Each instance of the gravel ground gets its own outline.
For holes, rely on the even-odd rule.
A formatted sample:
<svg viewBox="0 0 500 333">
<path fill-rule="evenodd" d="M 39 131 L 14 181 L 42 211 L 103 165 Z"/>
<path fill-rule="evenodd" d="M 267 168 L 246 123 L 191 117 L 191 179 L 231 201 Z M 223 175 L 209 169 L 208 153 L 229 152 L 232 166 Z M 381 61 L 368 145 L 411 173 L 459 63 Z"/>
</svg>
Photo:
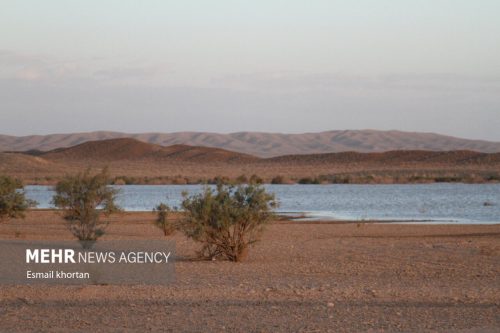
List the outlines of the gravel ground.
<svg viewBox="0 0 500 333">
<path fill-rule="evenodd" d="M 251 249 L 247 261 L 240 263 L 192 260 L 196 245 L 177 234 L 173 237 L 177 242 L 176 282 L 166 286 L 105 286 L 101 285 L 69 286 L 0 286 L 0 332 L 106 332 L 110 331 L 129 332 L 159 331 L 184 332 L 471 332 L 500 332 L 500 226 L 414 225 L 360 223 L 318 223 L 276 222 L 268 227 L 260 243 Z M 30 212 L 25 221 L 13 221 L 0 225 L 0 239 L 72 239 L 57 214 L 50 211 Z M 114 218 L 105 239 L 162 239 L 161 232 L 152 225 L 153 214 L 145 213 L 128 213 Z"/>
</svg>

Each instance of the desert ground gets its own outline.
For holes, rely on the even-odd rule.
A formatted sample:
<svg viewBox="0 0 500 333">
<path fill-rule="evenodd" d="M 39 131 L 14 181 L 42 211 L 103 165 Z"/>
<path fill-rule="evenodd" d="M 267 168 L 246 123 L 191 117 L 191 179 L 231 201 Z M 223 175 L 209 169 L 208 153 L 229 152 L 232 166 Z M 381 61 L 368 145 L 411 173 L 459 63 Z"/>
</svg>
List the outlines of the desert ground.
<svg viewBox="0 0 500 333">
<path fill-rule="evenodd" d="M 329 222 L 303 222 L 280 220 L 269 225 L 258 243 L 252 248 L 246 261 L 241 263 L 195 260 L 194 255 L 197 245 L 178 233 L 171 237 L 176 241 L 176 282 L 166 286 L 132 286 L 102 285 L 68 286 L 0 286 L 0 332 L 28 332 L 35 331 L 58 332 L 147 332 L 365 332 L 500 332 L 500 225 L 418 225 Z M 72 239 L 63 221 L 54 211 L 30 211 L 25 220 L 13 220 L 0 224 L 0 239 Z M 104 239 L 162 239 L 162 233 L 152 224 L 154 214 L 145 213 L 125 213 L 113 217 Z"/>
</svg>

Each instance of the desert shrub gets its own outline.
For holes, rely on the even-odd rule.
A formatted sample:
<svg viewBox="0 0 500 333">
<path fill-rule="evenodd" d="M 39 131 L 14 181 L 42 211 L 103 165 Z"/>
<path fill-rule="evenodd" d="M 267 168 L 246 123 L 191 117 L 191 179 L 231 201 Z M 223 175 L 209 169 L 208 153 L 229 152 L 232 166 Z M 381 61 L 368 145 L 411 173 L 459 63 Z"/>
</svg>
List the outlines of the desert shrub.
<svg viewBox="0 0 500 333">
<path fill-rule="evenodd" d="M 31 207 L 36 205 L 36 201 L 28 200 L 25 196 L 22 183 L 18 180 L 8 176 L 0 176 L 0 221 L 10 218 L 23 218 L 26 210 Z"/>
<path fill-rule="evenodd" d="M 426 179 L 422 176 L 418 175 L 411 175 L 410 177 L 409 175 L 408 181 L 411 183 L 416 183 L 424 181 Z"/>
<path fill-rule="evenodd" d="M 157 212 L 157 217 L 155 221 L 155 225 L 160 229 L 161 229 L 164 234 L 164 236 L 167 236 L 173 234 L 175 230 L 175 228 L 174 224 L 170 221 L 168 221 L 168 217 L 169 215 L 172 211 L 171 207 L 166 204 L 162 203 L 161 203 L 156 207 L 155 207 L 154 211 Z"/>
<path fill-rule="evenodd" d="M 230 183 L 229 177 L 217 176 L 208 181 L 208 184 L 213 184 L 213 185 L 221 183 L 226 184 Z"/>
<path fill-rule="evenodd" d="M 363 176 L 361 181 L 364 183 L 371 183 L 375 181 L 375 177 L 373 175 L 369 174 Z"/>
<path fill-rule="evenodd" d="M 176 176 L 176 177 L 172 179 L 172 184 L 177 185 L 183 185 L 188 184 L 188 178 L 187 178 L 180 176 Z"/>
<path fill-rule="evenodd" d="M 279 175 L 272 178 L 271 183 L 272 184 L 283 184 L 285 181 L 283 176 Z"/>
<path fill-rule="evenodd" d="M 103 215 L 107 216 L 113 213 L 120 211 L 120 209 L 115 203 L 115 199 L 118 191 L 107 186 L 110 182 L 106 168 L 96 175 L 91 175 L 90 170 L 74 175 L 65 176 L 55 187 L 56 193 L 53 198 L 53 204 L 57 207 L 63 209 L 64 217 L 68 224 L 70 231 L 81 241 L 94 241 L 104 234 L 105 227 L 107 223 L 101 221 L 100 216 Z"/>
<path fill-rule="evenodd" d="M 185 192 L 182 207 L 186 213 L 180 228 L 186 236 L 202 244 L 202 249 L 198 252 L 199 256 L 208 259 L 219 257 L 232 261 L 240 261 L 244 259 L 247 253 L 248 247 L 258 241 L 263 228 L 273 217 L 272 209 L 277 206 L 274 195 L 267 193 L 264 188 L 257 185 L 250 185 L 230 186 L 219 183 L 216 190 L 207 187 L 203 193 L 189 196 Z"/>
<path fill-rule="evenodd" d="M 488 181 L 500 181 L 500 175 L 496 174 L 491 174 L 486 177 L 487 182 Z"/>
<path fill-rule="evenodd" d="M 349 176 L 336 175 L 332 175 L 329 180 L 330 183 L 335 184 L 347 184 L 351 182 L 351 180 Z"/>
<path fill-rule="evenodd" d="M 299 179 L 298 183 L 301 184 L 319 184 L 320 182 L 317 178 L 305 177 L 300 179 Z"/>
<path fill-rule="evenodd" d="M 251 184 L 261 184 L 263 183 L 263 179 L 258 176 L 254 174 L 250 177 L 250 178 L 248 183 Z"/>
<path fill-rule="evenodd" d="M 126 181 L 121 177 L 116 177 L 114 181 L 113 182 L 114 185 L 126 185 Z"/>
<path fill-rule="evenodd" d="M 247 179 L 246 175 L 241 175 L 236 178 L 236 183 L 239 184 L 247 184 L 248 182 L 248 177 Z"/>
<path fill-rule="evenodd" d="M 434 178 L 434 181 L 438 183 L 442 183 L 445 182 L 447 183 L 460 182 L 464 180 L 460 177 L 456 176 L 439 176 Z"/>
<path fill-rule="evenodd" d="M 302 177 L 304 178 L 300 178 L 298 181 L 299 184 L 311 184 L 313 182 L 312 178 L 308 177 Z"/>
<path fill-rule="evenodd" d="M 121 182 L 124 182 L 126 186 L 127 185 L 132 185 L 139 184 L 140 182 L 137 178 L 133 177 L 125 176 L 123 176 L 118 178 L 121 178 Z"/>
</svg>

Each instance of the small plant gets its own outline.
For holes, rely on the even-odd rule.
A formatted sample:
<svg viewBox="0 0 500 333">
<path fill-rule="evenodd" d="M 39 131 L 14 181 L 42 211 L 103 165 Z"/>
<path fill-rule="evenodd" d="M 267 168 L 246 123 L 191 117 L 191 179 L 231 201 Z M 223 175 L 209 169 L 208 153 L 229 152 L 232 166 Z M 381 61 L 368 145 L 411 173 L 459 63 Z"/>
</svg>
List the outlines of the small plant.
<svg viewBox="0 0 500 333">
<path fill-rule="evenodd" d="M 36 206 L 36 202 L 26 198 L 21 181 L 20 181 L 9 176 L 0 176 L 0 221 L 10 218 L 24 218 L 24 214 L 27 209 L 31 207 Z"/>
<path fill-rule="evenodd" d="M 161 203 L 153 210 L 157 212 L 157 218 L 155 221 L 155 225 L 163 231 L 164 235 L 164 236 L 168 236 L 174 233 L 175 231 L 175 227 L 173 223 L 169 221 L 168 220 L 168 216 L 172 211 L 172 210 L 167 204 Z"/>
<path fill-rule="evenodd" d="M 120 177 L 116 177 L 113 182 L 114 185 L 126 185 L 126 181 L 122 178 Z"/>
<path fill-rule="evenodd" d="M 254 174 L 250 177 L 249 182 L 249 184 L 261 184 L 263 183 L 263 179 L 258 176 Z"/>
<path fill-rule="evenodd" d="M 111 182 L 106 169 L 95 175 L 91 175 L 89 169 L 83 173 L 71 176 L 71 174 L 58 182 L 55 188 L 56 193 L 53 198 L 53 204 L 64 211 L 64 217 L 68 223 L 69 228 L 73 235 L 81 241 L 95 241 L 104 234 L 104 228 L 107 223 L 101 222 L 100 217 L 101 214 L 108 216 L 113 213 L 120 211 L 120 209 L 115 203 L 115 199 L 118 191 L 107 186 Z"/>
<path fill-rule="evenodd" d="M 279 175 L 272 178 L 271 183 L 272 184 L 284 184 L 285 181 L 283 176 Z"/>
<path fill-rule="evenodd" d="M 217 184 L 222 183 L 226 184 L 230 183 L 230 182 L 229 178 L 221 176 L 216 176 L 208 181 L 208 184 Z"/>
<path fill-rule="evenodd" d="M 189 196 L 185 192 L 182 207 L 186 213 L 180 228 L 186 236 L 202 244 L 202 249 L 198 253 L 201 258 L 212 259 L 219 257 L 236 262 L 243 260 L 247 253 L 248 247 L 258 241 L 263 228 L 274 216 L 272 209 L 277 206 L 274 195 L 267 193 L 263 187 L 254 184 L 248 185 L 230 186 L 219 183 L 215 191 L 207 187 L 203 193 Z"/>
<path fill-rule="evenodd" d="M 247 179 L 246 175 L 241 175 L 237 177 L 235 181 L 238 184 L 244 184 L 248 183 L 248 177 Z"/>
<path fill-rule="evenodd" d="M 301 184 L 320 184 L 320 182 L 317 178 L 305 177 L 300 179 L 299 179 L 298 183 Z"/>
</svg>

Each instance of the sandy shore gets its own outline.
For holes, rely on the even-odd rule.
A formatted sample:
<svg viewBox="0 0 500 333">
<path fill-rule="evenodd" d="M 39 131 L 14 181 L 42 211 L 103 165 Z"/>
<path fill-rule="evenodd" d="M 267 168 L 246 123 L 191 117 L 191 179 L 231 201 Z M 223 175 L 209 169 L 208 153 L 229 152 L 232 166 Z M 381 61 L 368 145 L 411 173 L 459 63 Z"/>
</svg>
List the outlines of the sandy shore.
<svg viewBox="0 0 500 333">
<path fill-rule="evenodd" d="M 191 261 L 196 246 L 179 234 L 173 236 L 177 244 L 176 282 L 168 286 L 0 286 L 0 332 L 47 331 L 53 332 L 84 331 L 102 332 L 111 331 L 236 332 L 336 332 L 389 331 L 418 332 L 427 331 L 450 332 L 500 332 L 500 225 L 410 225 L 358 223 L 347 224 L 299 222 L 276 222 L 268 227 L 261 242 L 251 249 L 248 259 L 245 263 Z M 27 219 L 0 224 L 0 239 L 72 239 L 59 217 L 52 211 L 29 212 Z M 128 213 L 113 218 L 105 238 L 111 239 L 162 238 L 161 232 L 152 225 L 153 214 L 148 213 Z"/>
</svg>

